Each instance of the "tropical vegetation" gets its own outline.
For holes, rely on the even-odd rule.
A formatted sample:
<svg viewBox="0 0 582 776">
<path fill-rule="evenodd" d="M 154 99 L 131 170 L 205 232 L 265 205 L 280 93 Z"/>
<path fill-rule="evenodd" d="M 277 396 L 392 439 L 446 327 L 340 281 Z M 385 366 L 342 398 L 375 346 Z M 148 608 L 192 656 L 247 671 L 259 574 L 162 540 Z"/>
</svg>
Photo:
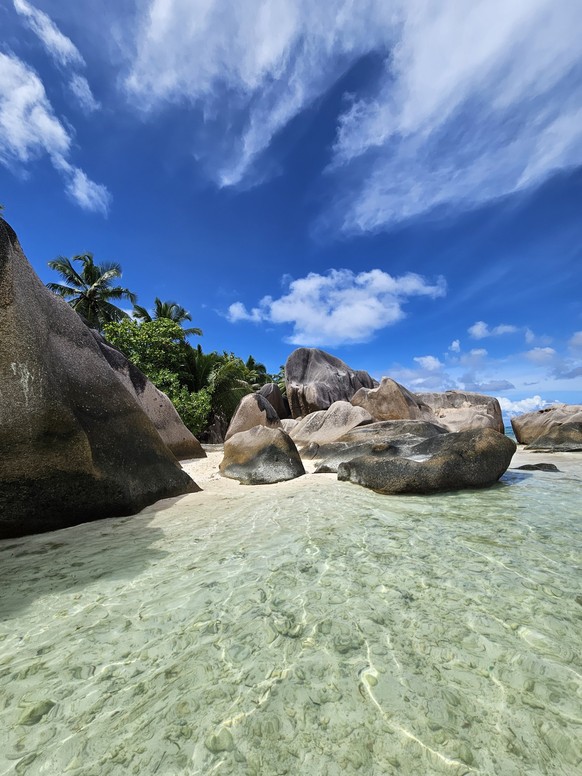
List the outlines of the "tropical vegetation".
<svg viewBox="0 0 582 776">
<path fill-rule="evenodd" d="M 46 285 L 49 289 L 66 300 L 85 320 L 89 326 L 102 331 L 105 324 L 129 317 L 127 312 L 117 306 L 114 302 L 125 299 L 134 305 L 138 297 L 126 288 L 113 284 L 123 274 L 119 264 L 111 262 L 95 264 L 92 252 L 75 256 L 71 259 L 61 256 L 48 263 L 49 267 L 57 272 L 64 282 L 57 283 L 51 282 Z"/>
<path fill-rule="evenodd" d="M 176 302 L 155 298 L 152 312 L 137 304 L 137 296 L 127 289 L 112 284 L 114 280 L 121 277 L 121 267 L 117 264 L 95 264 L 92 254 L 88 253 L 70 259 L 60 256 L 48 265 L 60 274 L 65 283 L 47 283 L 48 288 L 68 301 L 90 327 L 96 328 L 161 390 L 168 395 L 186 426 L 198 437 L 207 438 L 212 427 L 216 427 L 219 435 L 224 432 L 241 398 L 273 380 L 264 365 L 251 356 L 244 361 L 233 353 L 212 351 L 205 354 L 200 345 L 193 347 L 188 341 L 188 335 L 202 335 L 201 328 L 184 328 L 183 323 L 192 320 L 190 313 Z M 133 317 L 112 302 L 121 299 L 128 299 L 133 305 Z"/>
</svg>

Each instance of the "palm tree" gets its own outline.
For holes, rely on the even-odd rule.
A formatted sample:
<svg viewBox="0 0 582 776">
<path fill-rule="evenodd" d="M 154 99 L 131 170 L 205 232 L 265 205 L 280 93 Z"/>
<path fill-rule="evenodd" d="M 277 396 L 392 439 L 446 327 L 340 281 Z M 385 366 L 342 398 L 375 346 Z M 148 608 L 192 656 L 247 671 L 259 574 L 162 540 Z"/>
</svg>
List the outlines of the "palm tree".
<svg viewBox="0 0 582 776">
<path fill-rule="evenodd" d="M 72 260 L 61 256 L 48 262 L 48 266 L 60 274 L 65 283 L 47 283 L 47 287 L 56 294 L 62 297 L 85 319 L 89 326 L 101 331 L 105 323 L 117 321 L 130 316 L 110 301 L 126 299 L 134 305 L 138 297 L 127 289 L 120 286 L 113 286 L 113 281 L 122 275 L 121 266 L 116 263 L 95 264 L 92 252 L 72 257 Z M 73 262 L 82 264 L 80 271 L 73 266 Z"/>
<path fill-rule="evenodd" d="M 248 371 L 248 382 L 257 387 L 260 387 L 271 381 L 271 375 L 269 375 L 264 364 L 255 360 L 256 359 L 250 354 L 245 363 L 245 366 Z"/>
<path fill-rule="evenodd" d="M 134 305 L 133 314 L 135 318 L 144 322 L 149 322 L 155 319 L 165 318 L 173 321 L 181 325 L 186 321 L 193 320 L 190 314 L 184 307 L 173 301 L 163 301 L 156 297 L 154 301 L 154 310 L 153 315 L 144 307 L 138 305 Z M 186 334 L 202 335 L 202 329 L 195 327 L 183 329 Z"/>
</svg>

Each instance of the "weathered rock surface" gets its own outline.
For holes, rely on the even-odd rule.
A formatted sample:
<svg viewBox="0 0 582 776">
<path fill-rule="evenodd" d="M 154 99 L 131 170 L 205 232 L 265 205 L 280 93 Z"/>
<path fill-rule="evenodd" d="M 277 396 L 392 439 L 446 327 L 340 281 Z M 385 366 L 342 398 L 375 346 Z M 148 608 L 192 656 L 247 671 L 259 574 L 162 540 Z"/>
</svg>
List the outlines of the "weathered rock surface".
<svg viewBox="0 0 582 776">
<path fill-rule="evenodd" d="M 354 407 L 351 403 L 343 401 L 336 401 L 327 409 L 312 413 L 301 420 L 288 432 L 295 443 L 300 446 L 312 443 L 323 444 L 330 443 L 341 437 L 352 429 L 361 425 L 373 422 L 374 418 L 363 407 Z"/>
<path fill-rule="evenodd" d="M 417 396 L 389 377 L 383 377 L 378 388 L 360 388 L 351 399 L 352 404 L 366 409 L 372 417 L 379 421 L 406 419 L 425 420 L 432 422 L 437 422 L 433 413 L 427 405 L 419 400 Z"/>
<path fill-rule="evenodd" d="M 121 382 L 136 399 L 157 430 L 165 444 L 178 459 L 187 459 L 203 458 L 207 455 L 199 442 L 183 423 L 173 405 L 166 395 L 155 387 L 151 381 L 117 349 L 112 347 L 96 330 L 90 330 L 103 354 Z"/>
<path fill-rule="evenodd" d="M 264 397 L 271 405 L 281 420 L 289 418 L 290 414 L 288 402 L 281 392 L 279 386 L 275 383 L 268 383 L 261 387 L 258 393 Z"/>
<path fill-rule="evenodd" d="M 486 395 L 462 391 L 447 391 L 442 393 L 436 392 L 423 392 L 415 394 L 416 398 L 430 408 L 434 414 L 436 422 L 453 432 L 481 428 L 491 428 L 504 434 L 504 425 L 501 408 L 497 399 Z"/>
<path fill-rule="evenodd" d="M 550 407 L 539 411 L 524 414 L 511 419 L 512 426 L 518 443 L 527 445 L 528 449 L 566 452 L 582 450 L 582 405 L 564 405 Z"/>
<path fill-rule="evenodd" d="M 387 456 L 382 457 L 364 456 L 341 464 L 338 468 L 338 479 L 355 483 L 384 494 L 409 493 L 425 493 L 472 488 L 481 488 L 494 484 L 506 470 L 516 449 L 515 443 L 507 437 L 492 429 L 484 428 L 434 436 L 414 447 L 412 451 L 413 457 Z"/>
<path fill-rule="evenodd" d="M 316 473 L 337 472 L 339 464 L 365 455 L 383 457 L 410 455 L 413 448 L 426 439 L 448 433 L 446 429 L 430 422 L 410 420 L 395 420 L 374 423 L 357 427 L 331 443 L 323 444 L 312 443 L 303 453 L 304 458 L 321 460 Z"/>
<path fill-rule="evenodd" d="M 279 417 L 273 407 L 263 396 L 258 393 L 254 393 L 246 396 L 241 400 L 235 412 L 225 435 L 225 442 L 234 435 L 243 431 L 247 431 L 256 426 L 263 426 L 271 428 L 281 428 L 281 422 Z"/>
<path fill-rule="evenodd" d="M 236 479 L 245 484 L 268 484 L 296 478 L 303 475 L 305 471 L 296 447 L 290 436 L 280 429 L 256 426 L 249 430 L 237 433 L 224 443 L 224 457 L 220 465 L 220 471 L 224 476 Z"/>
<path fill-rule="evenodd" d="M 356 391 L 363 387 L 372 388 L 377 384 L 366 371 L 353 370 L 339 359 L 321 350 L 313 348 L 299 348 L 291 353 L 287 360 L 285 368 L 286 382 L 286 391 L 292 418 L 302 417 L 316 411 L 326 409 L 337 401 L 350 401 Z"/>
<path fill-rule="evenodd" d="M 0 465 L 0 538 L 52 530 L 104 517 L 133 514 L 156 500 L 199 490 L 163 442 L 154 425 L 111 368 L 90 331 L 72 308 L 45 288 L 27 262 L 13 230 L 0 219 Z"/>
<path fill-rule="evenodd" d="M 281 420 L 281 427 L 285 432 L 290 434 L 291 430 L 297 426 L 301 422 L 299 419 L 285 418 Z"/>
</svg>

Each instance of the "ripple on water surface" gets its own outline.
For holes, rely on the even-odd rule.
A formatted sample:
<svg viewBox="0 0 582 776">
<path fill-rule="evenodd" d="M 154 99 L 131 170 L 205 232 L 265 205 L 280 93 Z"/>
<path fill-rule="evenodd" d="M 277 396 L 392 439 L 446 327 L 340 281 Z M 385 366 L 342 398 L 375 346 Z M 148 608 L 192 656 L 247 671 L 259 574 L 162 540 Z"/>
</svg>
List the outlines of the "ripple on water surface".
<svg viewBox="0 0 582 776">
<path fill-rule="evenodd" d="M 573 476 L 509 473 L 495 489 L 427 497 L 383 497 L 348 484 L 314 476 L 300 488 L 248 490 L 242 498 L 222 498 L 199 514 L 192 496 L 160 512 L 80 526 L 61 532 L 1 543 L 0 710 L 0 774 L 168 774 L 378 774 L 491 774 L 509 776 L 582 773 L 582 738 L 580 540 L 579 479 Z"/>
</svg>

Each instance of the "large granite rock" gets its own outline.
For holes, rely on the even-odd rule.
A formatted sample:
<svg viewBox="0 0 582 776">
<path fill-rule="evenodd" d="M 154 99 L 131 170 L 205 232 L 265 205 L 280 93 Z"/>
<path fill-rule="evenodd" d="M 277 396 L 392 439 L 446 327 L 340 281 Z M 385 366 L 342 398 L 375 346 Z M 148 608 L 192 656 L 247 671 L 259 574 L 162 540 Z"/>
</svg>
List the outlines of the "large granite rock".
<svg viewBox="0 0 582 776">
<path fill-rule="evenodd" d="M 96 330 L 90 330 L 103 354 L 121 382 L 138 402 L 155 427 L 165 444 L 178 459 L 193 459 L 206 457 L 206 453 L 199 442 L 183 423 L 172 403 L 164 393 L 157 389 L 149 379 L 118 350 L 110 345 Z"/>
<path fill-rule="evenodd" d="M 339 359 L 321 350 L 313 348 L 299 348 L 291 353 L 287 360 L 285 368 L 286 384 L 286 391 L 292 418 L 298 418 L 319 410 L 328 409 L 335 401 L 350 401 L 355 392 L 363 387 L 372 388 L 377 384 L 366 371 L 353 370 Z"/>
<path fill-rule="evenodd" d="M 432 410 L 436 422 L 453 432 L 481 428 L 491 428 L 504 434 L 504 424 L 500 405 L 496 398 L 476 393 L 461 391 L 447 391 L 442 393 L 436 392 L 423 392 L 414 394 L 417 399 Z"/>
<path fill-rule="evenodd" d="M 352 404 L 366 409 L 372 417 L 379 421 L 406 419 L 425 420 L 432 422 L 437 422 L 431 409 L 403 386 L 390 378 L 383 377 L 379 386 L 375 388 L 360 388 L 351 399 Z"/>
<path fill-rule="evenodd" d="M 289 406 L 285 396 L 283 396 L 279 387 L 276 383 L 268 383 L 261 387 L 258 393 L 266 399 L 271 405 L 281 420 L 289 418 L 290 416 Z"/>
<path fill-rule="evenodd" d="M 392 420 L 363 425 L 355 428 L 333 442 L 322 444 L 312 443 L 303 453 L 304 458 L 320 460 L 316 472 L 337 472 L 340 463 L 362 456 L 403 456 L 410 455 L 413 448 L 426 439 L 448 433 L 446 429 L 430 422 L 414 420 Z"/>
<path fill-rule="evenodd" d="M 238 406 L 233 416 L 226 433 L 225 440 L 226 441 L 236 434 L 245 431 L 247 431 L 255 426 L 263 426 L 271 428 L 280 428 L 281 424 L 279 417 L 273 407 L 263 396 L 258 393 L 254 393 L 243 397 Z"/>
<path fill-rule="evenodd" d="M 361 425 L 373 422 L 374 418 L 363 407 L 354 407 L 351 403 L 343 401 L 336 401 L 326 410 L 321 410 L 308 415 L 300 421 L 290 430 L 289 434 L 296 444 L 300 446 L 306 445 L 311 443 L 322 444 L 330 443 L 341 437 L 352 429 Z"/>
<path fill-rule="evenodd" d="M 28 263 L 13 230 L 0 219 L 0 466 L 0 538 L 52 530 L 100 518 L 132 514 L 159 499 L 199 490 L 161 439 L 156 428 L 110 366 L 91 332 L 69 305 L 46 289 Z"/>
<path fill-rule="evenodd" d="M 413 448 L 409 457 L 393 456 L 363 456 L 340 464 L 338 468 L 338 479 L 355 483 L 384 494 L 411 493 L 426 493 L 473 488 L 482 488 L 494 484 L 506 470 L 516 449 L 515 442 L 491 428 L 485 428 L 433 436 Z"/>
<path fill-rule="evenodd" d="M 544 451 L 556 451 L 565 452 L 582 450 L 582 405 L 568 405 L 564 404 L 550 407 L 539 411 L 524 414 L 511 419 L 512 426 L 518 443 L 527 445 L 528 449 Z"/>
<path fill-rule="evenodd" d="M 304 474 L 305 471 L 295 444 L 284 430 L 262 426 L 255 426 L 249 430 L 237 433 L 224 443 L 224 456 L 219 468 L 223 476 L 239 480 L 242 484 L 268 484 L 293 479 Z"/>
</svg>

